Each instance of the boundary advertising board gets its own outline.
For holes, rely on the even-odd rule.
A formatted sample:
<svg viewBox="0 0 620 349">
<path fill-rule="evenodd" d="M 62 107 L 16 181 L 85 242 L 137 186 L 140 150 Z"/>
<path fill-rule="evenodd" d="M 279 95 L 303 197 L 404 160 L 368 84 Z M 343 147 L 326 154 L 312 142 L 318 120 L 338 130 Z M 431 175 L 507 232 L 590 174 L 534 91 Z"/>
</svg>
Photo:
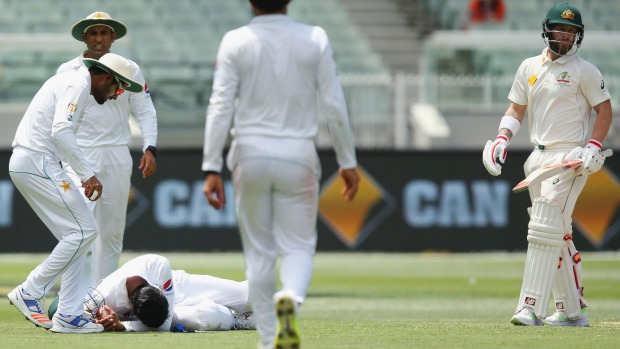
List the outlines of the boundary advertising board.
<svg viewBox="0 0 620 349">
<path fill-rule="evenodd" d="M 318 224 L 318 251 L 397 251 L 401 252 L 444 251 L 457 252 L 526 250 L 529 197 L 527 193 L 513 194 L 510 189 L 524 177 L 522 167 L 529 152 L 511 152 L 501 176 L 495 177 L 488 174 L 482 165 L 480 152 L 424 152 L 358 151 L 358 157 L 362 178 L 359 195 L 352 203 L 346 203 L 339 195 L 340 182 L 333 152 L 320 152 L 323 171 Z M 202 192 L 203 176 L 200 167 L 202 152 L 198 149 L 161 151 L 158 155 L 158 170 L 155 176 L 143 180 L 134 165 L 133 186 L 130 198 L 124 249 L 135 251 L 239 251 L 241 247 L 237 227 L 230 173 L 225 171 L 227 206 L 221 211 L 215 211 L 208 206 Z M 580 198 L 573 217 L 574 239 L 580 250 L 620 250 L 620 162 L 610 157 L 602 171 L 592 176 Z M 55 240 L 14 187 L 6 170 L 0 173 L 0 252 L 49 252 L 55 244 Z M 10 150 L 0 153 L 0 162 L 7 169 Z M 134 160 L 139 159 L 139 154 L 133 153 Z"/>
</svg>

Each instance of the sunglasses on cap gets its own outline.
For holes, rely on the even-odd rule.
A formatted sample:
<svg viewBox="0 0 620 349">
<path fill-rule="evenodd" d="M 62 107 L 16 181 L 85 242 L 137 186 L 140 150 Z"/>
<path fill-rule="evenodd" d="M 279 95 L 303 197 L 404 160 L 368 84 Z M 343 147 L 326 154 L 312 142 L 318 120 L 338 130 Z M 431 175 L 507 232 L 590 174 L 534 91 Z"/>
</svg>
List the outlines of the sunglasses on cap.
<svg viewBox="0 0 620 349">
<path fill-rule="evenodd" d="M 118 88 L 115 93 L 115 96 L 118 96 L 124 93 L 125 91 L 124 86 L 125 88 L 125 86 L 119 78 L 112 74 L 116 81 L 117 81 L 118 87 Z"/>
</svg>

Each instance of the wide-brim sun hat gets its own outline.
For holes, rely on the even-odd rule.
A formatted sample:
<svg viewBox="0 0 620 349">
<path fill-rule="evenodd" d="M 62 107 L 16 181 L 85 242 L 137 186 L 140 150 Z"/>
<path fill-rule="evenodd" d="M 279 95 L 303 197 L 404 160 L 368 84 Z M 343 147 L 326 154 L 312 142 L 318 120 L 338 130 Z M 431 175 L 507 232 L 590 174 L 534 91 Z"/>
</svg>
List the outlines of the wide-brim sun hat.
<svg viewBox="0 0 620 349">
<path fill-rule="evenodd" d="M 112 53 L 106 53 L 99 60 L 88 58 L 83 58 L 83 62 L 88 69 L 94 66 L 98 67 L 113 75 L 123 83 L 123 86 L 118 86 L 130 92 L 139 92 L 143 91 L 143 86 L 139 83 L 131 79 L 136 73 L 136 68 L 129 60 L 119 55 Z"/>
<path fill-rule="evenodd" d="M 83 41 L 82 33 L 85 33 L 88 28 L 95 25 L 104 25 L 110 27 L 116 34 L 116 39 L 119 39 L 124 36 L 127 32 L 127 26 L 123 23 L 119 21 L 112 18 L 108 13 L 102 12 L 94 12 L 85 18 L 79 21 L 74 24 L 71 31 L 72 35 L 75 39 L 79 41 Z"/>
</svg>

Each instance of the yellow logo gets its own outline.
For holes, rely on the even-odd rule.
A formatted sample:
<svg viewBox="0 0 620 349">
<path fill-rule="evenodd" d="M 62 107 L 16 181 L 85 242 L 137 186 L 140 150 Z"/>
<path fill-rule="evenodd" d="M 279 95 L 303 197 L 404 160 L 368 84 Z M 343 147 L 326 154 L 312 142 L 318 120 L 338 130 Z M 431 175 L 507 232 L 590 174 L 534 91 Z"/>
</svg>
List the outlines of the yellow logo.
<svg viewBox="0 0 620 349">
<path fill-rule="evenodd" d="M 71 188 L 71 183 L 67 183 L 67 182 L 63 180 L 63 182 L 59 187 L 63 189 L 65 193 L 66 192 L 69 190 L 73 190 Z"/>
<path fill-rule="evenodd" d="M 68 109 L 70 113 L 74 113 L 76 111 L 77 107 L 77 103 L 73 102 L 72 102 L 68 104 Z"/>
<path fill-rule="evenodd" d="M 528 82 L 530 86 L 530 87 L 534 85 L 535 84 L 537 80 L 537 76 L 533 74 L 532 74 L 528 80 Z"/>
<path fill-rule="evenodd" d="M 603 167 L 602 169 L 589 177 L 585 186 L 576 204 L 573 214 L 573 220 L 575 224 L 587 239 L 597 248 L 601 248 L 618 232 L 620 225 L 620 218 L 613 222 L 615 214 L 620 207 L 620 180 L 611 173 L 607 168 Z"/>
<path fill-rule="evenodd" d="M 319 216 L 324 222 L 337 236 L 342 242 L 350 248 L 355 248 L 376 229 L 376 227 L 396 208 L 395 200 L 366 172 L 362 168 L 358 167 L 360 174 L 359 190 L 354 200 L 346 203 L 340 194 L 343 187 L 343 182 L 337 174 L 333 175 L 324 185 L 319 198 Z"/>
<path fill-rule="evenodd" d="M 561 16 L 563 19 L 567 19 L 573 21 L 574 19 L 574 13 L 569 9 L 565 9 L 567 10 L 564 10 Z"/>
</svg>

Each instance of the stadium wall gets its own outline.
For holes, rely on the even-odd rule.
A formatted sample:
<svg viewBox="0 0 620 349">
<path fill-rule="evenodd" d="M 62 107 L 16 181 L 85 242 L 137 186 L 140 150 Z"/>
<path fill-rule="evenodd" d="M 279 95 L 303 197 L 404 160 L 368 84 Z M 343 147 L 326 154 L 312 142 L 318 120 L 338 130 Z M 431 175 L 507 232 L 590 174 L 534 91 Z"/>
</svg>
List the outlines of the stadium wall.
<svg viewBox="0 0 620 349">
<path fill-rule="evenodd" d="M 523 178 L 522 165 L 527 158 L 528 152 L 512 152 L 501 176 L 493 177 L 487 174 L 480 161 L 480 152 L 429 152 L 359 151 L 358 156 L 363 176 L 360 193 L 354 202 L 347 204 L 338 195 L 340 184 L 333 152 L 320 151 L 323 170 L 318 227 L 318 251 L 445 251 L 449 252 L 525 250 L 528 215 L 529 197 L 527 193 L 513 194 L 510 189 Z M 125 237 L 125 251 L 238 251 L 241 247 L 237 229 L 230 173 L 226 172 L 228 206 L 219 213 L 208 206 L 202 192 L 203 175 L 200 169 L 201 149 L 162 151 L 158 156 L 158 173 L 145 181 L 135 169 Z M 620 161 L 608 161 L 604 169 L 590 178 L 577 206 L 574 217 L 574 240 L 581 250 L 620 250 L 620 179 Z M 14 187 L 6 170 L 0 173 L 0 252 L 49 252 L 55 244 L 55 240 Z M 8 164 L 10 151 L 0 151 L 0 163 Z M 139 154 L 134 153 L 134 160 L 139 159 Z"/>
</svg>

